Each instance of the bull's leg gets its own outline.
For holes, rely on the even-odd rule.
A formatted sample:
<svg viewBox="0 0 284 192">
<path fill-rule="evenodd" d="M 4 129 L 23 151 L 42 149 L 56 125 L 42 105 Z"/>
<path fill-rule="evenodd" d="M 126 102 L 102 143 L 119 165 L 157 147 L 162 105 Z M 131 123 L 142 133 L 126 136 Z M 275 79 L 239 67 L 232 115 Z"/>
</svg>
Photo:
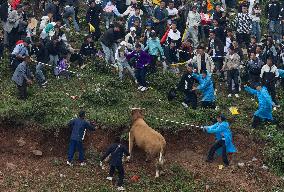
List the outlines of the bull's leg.
<svg viewBox="0 0 284 192">
<path fill-rule="evenodd" d="M 134 143 L 134 137 L 131 133 L 130 131 L 129 134 L 129 153 L 131 158 L 132 154 L 132 151 Z"/>
</svg>

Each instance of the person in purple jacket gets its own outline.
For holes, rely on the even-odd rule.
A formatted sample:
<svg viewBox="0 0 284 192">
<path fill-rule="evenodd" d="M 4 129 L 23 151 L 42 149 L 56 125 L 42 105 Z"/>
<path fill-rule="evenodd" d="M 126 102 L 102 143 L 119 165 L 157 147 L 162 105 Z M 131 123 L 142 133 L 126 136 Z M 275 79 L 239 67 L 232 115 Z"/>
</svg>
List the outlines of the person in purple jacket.
<svg viewBox="0 0 284 192">
<path fill-rule="evenodd" d="M 149 54 L 141 49 L 141 44 L 136 44 L 135 46 L 135 50 L 131 52 L 131 53 L 127 55 L 127 58 L 134 67 L 135 69 L 135 75 L 139 86 L 138 89 L 139 90 L 143 92 L 147 90 L 148 89 L 146 83 L 146 66 L 151 62 L 151 58 Z"/>
</svg>

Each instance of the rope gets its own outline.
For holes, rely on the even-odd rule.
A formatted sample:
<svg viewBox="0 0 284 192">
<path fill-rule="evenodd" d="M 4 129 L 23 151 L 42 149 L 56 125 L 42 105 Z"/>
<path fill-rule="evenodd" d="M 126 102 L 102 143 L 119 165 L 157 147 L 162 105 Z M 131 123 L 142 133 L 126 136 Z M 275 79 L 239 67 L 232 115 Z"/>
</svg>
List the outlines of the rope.
<svg viewBox="0 0 284 192">
<path fill-rule="evenodd" d="M 190 126 L 188 127 L 195 128 L 193 127 L 201 129 L 205 128 L 202 126 L 195 125 L 188 123 L 175 121 L 161 118 L 156 117 L 152 116 L 149 116 L 155 119 L 160 121 L 167 122 L 168 124 L 168 122 L 176 124 L 186 126 Z"/>
<path fill-rule="evenodd" d="M 49 64 L 40 62 L 33 59 L 30 60 L 32 61 L 46 66 L 53 67 L 55 66 Z M 63 71 L 66 71 L 70 73 L 77 74 L 75 75 L 79 76 L 81 75 L 77 72 L 71 71 L 72 70 L 63 69 Z M 59 69 L 59 68 L 57 65 L 55 68 Z"/>
</svg>

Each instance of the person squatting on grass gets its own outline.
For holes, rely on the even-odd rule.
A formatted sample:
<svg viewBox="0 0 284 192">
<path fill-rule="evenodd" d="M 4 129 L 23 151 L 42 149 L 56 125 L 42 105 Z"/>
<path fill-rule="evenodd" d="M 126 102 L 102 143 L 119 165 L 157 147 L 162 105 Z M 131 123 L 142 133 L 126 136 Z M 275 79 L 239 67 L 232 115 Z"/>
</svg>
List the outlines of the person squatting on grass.
<svg viewBox="0 0 284 192">
<path fill-rule="evenodd" d="M 115 139 L 115 143 L 110 145 L 107 150 L 105 154 L 102 157 L 100 162 L 100 166 L 103 167 L 103 163 L 102 162 L 109 156 L 110 156 L 110 160 L 109 162 L 110 166 L 109 175 L 106 179 L 112 182 L 115 171 L 116 170 L 118 171 L 118 175 L 119 179 L 117 184 L 118 188 L 116 188 L 120 191 L 124 191 L 125 190 L 123 186 L 124 173 L 124 169 L 122 160 L 124 155 L 129 157 L 130 155 L 128 151 L 125 146 L 121 143 L 121 141 L 120 137 L 118 137 Z"/>
<path fill-rule="evenodd" d="M 84 111 L 80 111 L 77 118 L 76 118 L 72 120 L 68 123 L 68 127 L 72 128 L 72 130 L 70 142 L 68 152 L 68 158 L 67 165 L 72 166 L 73 157 L 76 150 L 77 149 L 79 153 L 79 161 L 81 166 L 85 166 L 86 164 L 84 161 L 84 155 L 83 142 L 86 132 L 87 129 L 93 131 L 95 130 L 95 126 L 94 123 L 91 123 L 85 120 L 86 114 L 86 112 Z"/>
<path fill-rule="evenodd" d="M 225 166 L 229 166 L 229 161 L 227 155 L 227 153 L 234 153 L 237 151 L 233 143 L 232 134 L 231 130 L 230 129 L 229 124 L 226 120 L 226 117 L 222 114 L 217 117 L 217 121 L 218 122 L 213 125 L 203 127 L 204 131 L 210 134 L 215 134 L 215 136 L 216 140 L 214 145 L 210 148 L 207 158 L 206 162 L 212 163 L 214 158 L 215 151 L 220 152 L 217 150 L 221 149 L 222 157 Z"/>
</svg>

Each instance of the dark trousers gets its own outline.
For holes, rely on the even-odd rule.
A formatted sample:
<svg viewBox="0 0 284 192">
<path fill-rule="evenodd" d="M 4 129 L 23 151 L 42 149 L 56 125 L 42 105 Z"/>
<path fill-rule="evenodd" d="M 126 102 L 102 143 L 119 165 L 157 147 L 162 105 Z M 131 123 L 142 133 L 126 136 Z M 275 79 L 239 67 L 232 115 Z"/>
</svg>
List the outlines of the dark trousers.
<svg viewBox="0 0 284 192">
<path fill-rule="evenodd" d="M 215 152 L 220 148 L 222 148 L 222 158 L 225 165 L 229 165 L 229 161 L 228 161 L 226 149 L 225 140 L 220 140 L 216 142 L 211 148 L 208 154 L 207 160 L 208 159 L 210 161 L 212 161 L 214 157 Z"/>
<path fill-rule="evenodd" d="M 215 107 L 215 102 L 207 101 L 202 101 L 201 104 L 202 108 L 206 108 L 215 109 L 216 105 Z"/>
<path fill-rule="evenodd" d="M 95 28 L 95 32 L 90 32 L 90 33 L 95 41 L 98 41 L 101 35 L 101 31 L 99 26 L 100 22 L 101 21 L 95 21 L 91 23 Z"/>
<path fill-rule="evenodd" d="M 195 92 L 189 92 L 185 93 L 185 98 L 184 102 L 188 105 L 189 105 L 193 108 L 191 109 L 196 109 L 197 107 L 197 96 Z"/>
<path fill-rule="evenodd" d="M 72 62 L 78 62 L 79 66 L 82 66 L 84 61 L 82 57 L 79 53 L 73 53 L 75 54 L 71 54 L 70 61 L 70 62 L 74 63 Z"/>
<path fill-rule="evenodd" d="M 161 22 L 163 23 L 159 23 L 155 25 L 155 30 L 157 34 L 157 36 L 161 39 L 165 33 L 166 27 L 166 26 L 165 22 Z"/>
<path fill-rule="evenodd" d="M 19 99 L 22 100 L 26 100 L 27 98 L 27 84 L 25 80 L 24 81 L 22 85 L 22 86 L 17 85 L 18 90 L 19 94 Z"/>
<path fill-rule="evenodd" d="M 2 45 L 0 41 L 0 61 L 3 56 L 4 50 L 4 45 L 3 43 Z"/>
<path fill-rule="evenodd" d="M 139 86 L 147 87 L 146 86 L 146 71 L 145 67 L 141 69 L 136 69 L 135 72 L 135 76 L 138 82 Z"/>
<path fill-rule="evenodd" d="M 257 128 L 262 122 L 274 122 L 268 119 L 264 119 L 259 117 L 255 115 L 254 114 L 252 125 L 253 128 Z"/>
<path fill-rule="evenodd" d="M 151 55 L 151 63 L 149 67 L 149 71 L 150 73 L 154 73 L 157 72 L 157 68 L 156 64 L 157 60 L 158 57 L 154 55 Z"/>
<path fill-rule="evenodd" d="M 248 48 L 250 43 L 250 34 L 242 33 L 237 33 L 236 35 L 237 41 L 240 47 L 241 45 L 242 47 L 243 42 L 245 44 L 246 48 Z"/>
<path fill-rule="evenodd" d="M 227 73 L 228 88 L 228 92 L 231 93 L 233 92 L 232 87 L 232 80 L 234 81 L 234 85 L 235 93 L 239 93 L 239 73 L 238 69 L 234 69 L 232 70 L 228 70 Z"/>
<path fill-rule="evenodd" d="M 74 154 L 76 151 L 76 149 L 78 149 L 79 155 L 79 161 L 82 162 L 84 161 L 84 154 L 83 145 L 81 141 L 71 140 L 69 145 L 68 154 L 68 160 L 70 163 L 73 159 Z"/>
<path fill-rule="evenodd" d="M 249 72 L 249 75 L 250 83 L 254 85 L 255 83 L 259 83 L 260 81 L 260 74 L 255 74 L 251 72 Z"/>
<path fill-rule="evenodd" d="M 119 187 L 123 185 L 124 174 L 124 170 L 123 165 L 115 166 L 111 165 L 110 167 L 109 174 L 110 177 L 113 177 L 114 175 L 115 170 L 119 171 L 118 172 L 118 175 L 119 179 L 117 184 Z"/>
<path fill-rule="evenodd" d="M 277 105 L 276 97 L 276 93 L 275 84 L 273 83 L 269 83 L 267 84 L 266 85 L 267 89 L 269 93 L 271 96 L 273 102 Z"/>
</svg>

